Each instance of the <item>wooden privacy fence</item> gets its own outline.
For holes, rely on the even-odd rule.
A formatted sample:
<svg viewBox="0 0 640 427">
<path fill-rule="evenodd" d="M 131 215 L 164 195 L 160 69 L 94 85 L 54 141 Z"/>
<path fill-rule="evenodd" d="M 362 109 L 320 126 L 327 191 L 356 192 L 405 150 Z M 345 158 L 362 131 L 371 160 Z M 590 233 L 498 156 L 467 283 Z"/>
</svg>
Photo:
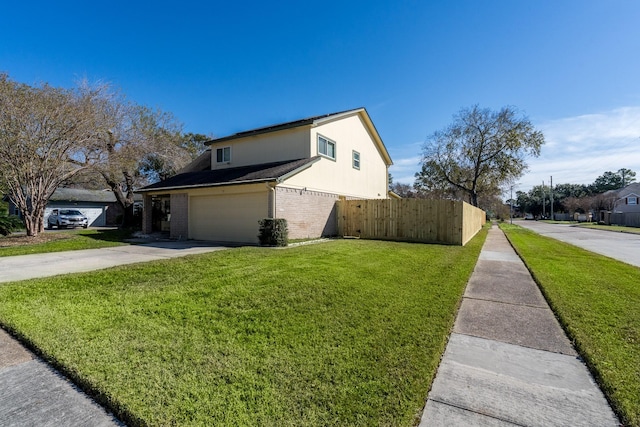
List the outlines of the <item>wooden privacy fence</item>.
<svg viewBox="0 0 640 427">
<path fill-rule="evenodd" d="M 341 200 L 337 201 L 338 233 L 342 236 L 354 236 L 367 239 L 395 240 L 402 241 L 427 242 L 464 245 L 479 231 L 486 220 L 485 212 L 464 202 L 447 200 L 407 199 L 372 199 L 370 200 Z"/>
</svg>

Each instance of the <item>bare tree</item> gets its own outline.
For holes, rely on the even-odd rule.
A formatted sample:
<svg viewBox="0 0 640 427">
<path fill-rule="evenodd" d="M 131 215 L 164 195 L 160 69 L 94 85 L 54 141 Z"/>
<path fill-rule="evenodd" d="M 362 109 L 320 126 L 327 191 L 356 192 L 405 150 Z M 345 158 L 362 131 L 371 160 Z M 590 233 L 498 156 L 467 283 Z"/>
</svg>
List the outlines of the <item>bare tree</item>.
<svg viewBox="0 0 640 427">
<path fill-rule="evenodd" d="M 133 214 L 134 190 L 147 183 L 146 177 L 142 172 L 143 166 L 149 163 L 150 159 L 161 163 L 163 168 L 170 171 L 179 169 L 192 159 L 190 152 L 182 146 L 181 126 L 171 114 L 132 103 L 106 85 L 91 86 L 85 83 L 81 87 L 81 91 L 86 94 L 96 94 L 85 98 L 92 100 L 87 107 L 90 111 L 93 118 L 91 138 L 84 151 L 83 166 L 88 167 L 97 172 L 112 191 L 124 211 L 123 226 L 132 226 Z"/>
<path fill-rule="evenodd" d="M 472 205 L 478 206 L 478 196 L 498 194 L 502 185 L 521 176 L 527 169 L 526 159 L 527 155 L 538 156 L 544 140 L 543 134 L 535 129 L 528 119 L 519 115 L 512 107 L 506 107 L 497 112 L 475 106 L 469 109 L 463 109 L 454 118 L 454 122 L 444 130 L 436 131 L 428 140 L 424 147 L 422 169 L 417 178 L 417 185 L 429 188 L 443 189 L 447 187 L 464 192 Z"/>
<path fill-rule="evenodd" d="M 35 236 L 44 229 L 44 214 L 47 201 L 61 182 L 79 172 L 82 168 L 76 160 L 83 160 L 79 148 L 87 141 L 89 121 L 82 106 L 83 102 L 74 91 L 55 88 L 45 84 L 34 87 L 12 81 L 6 74 L 0 76 L 0 187 L 4 187 L 13 203 L 17 206 L 24 220 L 27 236 Z"/>
<path fill-rule="evenodd" d="M 0 74 L 0 188 L 6 191 L 23 216 L 28 236 L 34 236 L 43 231 L 45 207 L 51 195 L 61 183 L 70 181 L 76 174 L 88 172 L 90 176 L 100 176 L 111 190 L 124 210 L 124 225 L 131 225 L 135 189 L 149 182 L 141 167 L 152 158 L 158 171 L 167 174 L 179 169 L 195 157 L 198 145 L 204 137 L 199 135 L 180 135 L 181 126 L 171 114 L 131 103 L 107 84 L 90 85 L 83 81 L 74 89 L 55 88 L 45 84 L 34 87 L 12 81 L 7 75 Z"/>
<path fill-rule="evenodd" d="M 617 192 L 613 191 L 607 191 L 607 192 L 596 194 L 590 197 L 585 198 L 586 203 L 588 203 L 590 208 L 599 211 L 601 210 L 610 211 L 614 210 L 617 198 Z"/>
</svg>

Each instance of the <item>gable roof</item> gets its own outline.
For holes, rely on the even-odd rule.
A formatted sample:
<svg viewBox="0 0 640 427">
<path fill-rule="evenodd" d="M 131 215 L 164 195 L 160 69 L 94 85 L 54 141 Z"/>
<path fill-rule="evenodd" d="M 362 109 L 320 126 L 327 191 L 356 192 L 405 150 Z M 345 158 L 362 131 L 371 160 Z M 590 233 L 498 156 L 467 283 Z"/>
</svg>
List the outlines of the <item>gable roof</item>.
<svg viewBox="0 0 640 427">
<path fill-rule="evenodd" d="M 211 149 L 207 149 L 191 162 L 178 171 L 177 174 L 185 173 L 190 172 L 202 171 L 211 169 Z"/>
<path fill-rule="evenodd" d="M 227 136 L 215 139 L 205 142 L 205 145 L 211 145 L 231 141 L 237 139 L 269 133 L 305 126 L 315 126 L 344 117 L 356 114 L 360 115 L 377 146 L 386 164 L 389 165 L 393 164 L 389 154 L 379 134 L 365 108 L 360 108 L 354 109 L 311 117 L 294 121 L 262 127 L 240 132 Z"/>
<path fill-rule="evenodd" d="M 640 183 L 632 183 L 623 188 L 619 190 L 618 191 L 618 197 L 622 199 L 630 195 L 636 195 L 640 194 Z"/>
<path fill-rule="evenodd" d="M 141 192 L 201 187 L 207 187 L 227 185 L 235 185 L 262 182 L 281 181 L 307 168 L 320 159 L 319 155 L 314 157 L 302 159 L 278 162 L 221 169 L 190 172 L 179 174 L 154 184 L 149 185 L 136 191 Z"/>
</svg>

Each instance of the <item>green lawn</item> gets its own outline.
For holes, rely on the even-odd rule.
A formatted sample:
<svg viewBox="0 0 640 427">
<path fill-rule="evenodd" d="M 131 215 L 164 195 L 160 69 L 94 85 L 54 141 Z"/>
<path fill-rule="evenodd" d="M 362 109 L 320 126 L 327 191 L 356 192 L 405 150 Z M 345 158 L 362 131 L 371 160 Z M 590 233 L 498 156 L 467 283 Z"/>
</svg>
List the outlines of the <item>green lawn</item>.
<svg viewBox="0 0 640 427">
<path fill-rule="evenodd" d="M 505 225 L 501 226 L 541 287 L 549 303 L 590 368 L 616 411 L 626 425 L 640 426 L 640 268 L 635 267 L 537 234 L 517 226 Z"/>
<path fill-rule="evenodd" d="M 22 236 L 0 237 L 0 257 L 74 250 L 99 248 L 123 245 L 123 240 L 131 236 L 131 230 L 107 229 L 80 229 L 55 232 L 50 232 L 40 233 L 40 237 L 33 244 L 27 236 Z M 13 243 L 9 246 L 4 246 L 3 243 L 9 243 L 10 240 Z M 42 242 L 38 241 L 45 238 L 48 241 Z"/>
<path fill-rule="evenodd" d="M 581 227 L 595 229 L 617 232 L 622 232 L 634 234 L 640 234 L 640 228 L 628 227 L 624 226 L 612 225 L 605 225 L 594 223 L 582 223 L 576 226 Z"/>
<path fill-rule="evenodd" d="M 0 323 L 23 338 L 131 425 L 396 425 L 411 426 L 417 422 L 455 317 L 458 305 L 486 235 L 486 228 L 464 247 L 356 240 L 341 240 L 286 249 L 243 248 L 83 274 L 28 281 L 0 286 Z"/>
</svg>

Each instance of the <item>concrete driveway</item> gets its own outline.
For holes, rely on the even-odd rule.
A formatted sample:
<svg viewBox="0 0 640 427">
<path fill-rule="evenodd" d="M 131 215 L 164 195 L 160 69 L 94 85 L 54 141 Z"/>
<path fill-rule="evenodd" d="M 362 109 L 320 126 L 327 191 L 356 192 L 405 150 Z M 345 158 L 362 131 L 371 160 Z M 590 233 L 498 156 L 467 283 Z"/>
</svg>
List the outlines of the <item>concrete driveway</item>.
<svg viewBox="0 0 640 427">
<path fill-rule="evenodd" d="M 196 241 L 159 241 L 150 243 L 84 250 L 4 257 L 0 257 L 0 282 L 8 282 L 71 273 L 92 271 L 116 266 L 178 257 L 215 251 L 229 248 L 229 247 L 208 242 Z"/>
<path fill-rule="evenodd" d="M 587 250 L 613 258 L 635 266 L 640 267 L 640 235 L 583 228 L 574 226 L 569 224 L 552 224 L 536 221 L 522 221 L 515 222 L 521 226 L 527 228 L 540 234 L 546 236 L 580 247 Z"/>
</svg>

